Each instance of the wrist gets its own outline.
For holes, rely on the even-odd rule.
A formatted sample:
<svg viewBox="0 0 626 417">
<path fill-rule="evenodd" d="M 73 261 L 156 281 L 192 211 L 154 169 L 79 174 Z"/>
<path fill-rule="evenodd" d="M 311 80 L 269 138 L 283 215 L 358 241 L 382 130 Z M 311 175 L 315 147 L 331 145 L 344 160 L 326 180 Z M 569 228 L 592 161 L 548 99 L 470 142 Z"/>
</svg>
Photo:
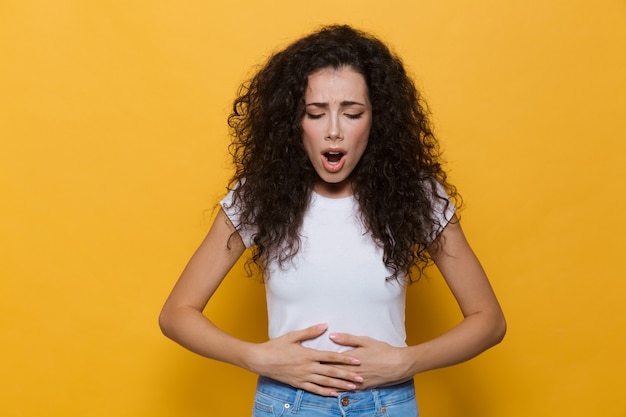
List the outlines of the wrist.
<svg viewBox="0 0 626 417">
<path fill-rule="evenodd" d="M 422 361 L 423 355 L 421 345 L 415 345 L 413 346 L 409 346 L 404 349 L 403 362 L 405 364 L 407 376 L 413 377 L 417 374 L 425 371 L 426 367 Z"/>
<path fill-rule="evenodd" d="M 259 375 L 263 375 L 263 365 L 268 362 L 263 358 L 265 357 L 262 351 L 262 344 L 256 343 L 246 343 L 243 349 L 241 357 L 241 363 L 239 366 L 251 372 Z"/>
</svg>

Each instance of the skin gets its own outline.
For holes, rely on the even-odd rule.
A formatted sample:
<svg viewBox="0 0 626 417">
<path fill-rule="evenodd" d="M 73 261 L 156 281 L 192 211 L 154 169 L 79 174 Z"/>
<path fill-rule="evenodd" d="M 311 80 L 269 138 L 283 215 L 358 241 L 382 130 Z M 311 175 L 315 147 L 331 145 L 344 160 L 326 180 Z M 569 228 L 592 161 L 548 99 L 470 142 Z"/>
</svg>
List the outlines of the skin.
<svg viewBox="0 0 626 417">
<path fill-rule="evenodd" d="M 338 69 L 324 68 L 309 75 L 305 98 L 306 111 L 301 123 L 303 132 L 302 141 L 309 158 L 320 179 L 314 186 L 315 191 L 324 196 L 333 198 L 344 197 L 352 194 L 350 175 L 366 149 L 372 122 L 372 111 L 367 86 L 363 75 L 355 71 L 350 67 L 343 67 Z M 329 161 L 329 153 L 335 153 L 337 158 L 341 156 L 339 161 Z"/>
<path fill-rule="evenodd" d="M 354 348 L 344 353 L 320 351 L 303 347 L 300 342 L 322 336 L 328 327 L 323 323 L 261 343 L 250 343 L 229 335 L 214 325 L 202 312 L 226 275 L 245 250 L 244 244 L 224 212 L 220 209 L 210 231 L 189 262 L 164 305 L 159 320 L 163 333 L 186 348 L 203 356 L 235 365 L 256 373 L 320 395 L 335 396 L 340 392 L 395 384 L 409 379 L 418 373 L 455 364 L 472 358 L 500 341 L 506 330 L 504 316 L 484 271 L 466 239 L 459 223 L 454 218 L 442 232 L 442 243 L 438 250 L 431 248 L 431 255 L 453 294 L 464 317 L 453 329 L 434 339 L 414 346 L 398 347 L 365 336 L 336 333 L 326 335 L 336 343 Z M 337 198 L 352 194 L 350 175 L 366 148 L 371 122 L 372 111 L 363 77 L 349 67 L 337 69 L 323 69 L 310 75 L 305 97 L 306 113 L 302 122 L 304 147 L 320 178 L 314 187 L 315 191 L 325 196 Z M 331 149 L 342 151 L 342 162 L 330 164 L 324 155 Z"/>
</svg>

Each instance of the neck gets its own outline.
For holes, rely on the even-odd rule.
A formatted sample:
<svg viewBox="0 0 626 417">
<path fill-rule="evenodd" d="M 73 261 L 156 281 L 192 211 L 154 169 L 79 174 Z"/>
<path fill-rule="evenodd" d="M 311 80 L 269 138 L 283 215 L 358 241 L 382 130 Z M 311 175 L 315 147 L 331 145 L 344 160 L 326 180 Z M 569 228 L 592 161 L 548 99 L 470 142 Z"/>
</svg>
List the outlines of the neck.
<svg viewBox="0 0 626 417">
<path fill-rule="evenodd" d="M 324 197 L 329 198 L 341 198 L 350 196 L 354 194 L 353 187 L 351 181 L 346 180 L 339 183 L 328 183 L 323 181 L 319 181 L 314 184 L 313 189 L 316 193 Z"/>
</svg>

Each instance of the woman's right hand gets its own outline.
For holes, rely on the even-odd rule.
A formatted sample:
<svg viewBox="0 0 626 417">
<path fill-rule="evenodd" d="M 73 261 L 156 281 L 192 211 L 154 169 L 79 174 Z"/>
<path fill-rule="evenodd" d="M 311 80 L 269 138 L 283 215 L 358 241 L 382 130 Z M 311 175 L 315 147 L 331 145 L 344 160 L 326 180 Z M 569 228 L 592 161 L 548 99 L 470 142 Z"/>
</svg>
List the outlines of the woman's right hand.
<svg viewBox="0 0 626 417">
<path fill-rule="evenodd" d="M 256 344 L 244 341 L 224 332 L 213 324 L 202 312 L 224 278 L 246 249 L 244 243 L 222 208 L 220 209 L 207 236 L 189 262 L 167 300 L 160 315 L 159 322 L 164 334 L 188 349 L 203 356 L 242 367 L 256 373 L 320 395 L 333 396 L 338 392 L 355 389 L 355 385 L 362 381 L 357 372 L 351 372 L 361 363 L 347 353 L 320 351 L 303 347 L 300 342 L 320 337 L 328 328 L 323 324 L 292 332 L 264 343 Z M 338 369 L 338 364 L 351 366 Z"/>
<path fill-rule="evenodd" d="M 320 337 L 327 329 L 327 325 L 319 324 L 304 329 L 291 332 L 279 337 L 260 344 L 255 344 L 250 350 L 247 360 L 248 369 L 258 374 L 322 396 L 337 396 L 339 391 L 350 391 L 356 388 L 356 384 L 364 381 L 356 371 L 360 361 L 346 353 L 323 351 L 303 347 L 300 342 Z M 355 366 L 355 372 L 333 366 L 337 364 Z"/>
</svg>

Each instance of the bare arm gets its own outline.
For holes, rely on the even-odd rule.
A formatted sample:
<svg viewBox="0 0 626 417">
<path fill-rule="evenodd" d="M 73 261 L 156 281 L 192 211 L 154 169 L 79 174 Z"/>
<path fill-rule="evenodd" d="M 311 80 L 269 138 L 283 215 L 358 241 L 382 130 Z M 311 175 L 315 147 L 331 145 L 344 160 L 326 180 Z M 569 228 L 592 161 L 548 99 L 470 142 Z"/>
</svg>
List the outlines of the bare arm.
<svg viewBox="0 0 626 417">
<path fill-rule="evenodd" d="M 408 379 L 418 373 L 459 363 L 472 358 L 501 341 L 506 331 L 506 323 L 501 309 L 484 271 L 466 239 L 459 223 L 454 219 L 443 231 L 443 243 L 437 252 L 431 247 L 431 255 L 451 290 L 463 314 L 463 320 L 451 330 L 436 338 L 421 344 L 404 348 L 393 347 L 385 343 L 366 337 L 343 334 L 331 334 L 330 337 L 338 344 L 357 347 L 349 353 L 362 361 L 360 373 L 366 381 L 359 387 L 386 385 Z"/>
<path fill-rule="evenodd" d="M 506 324 L 503 313 L 482 266 L 467 241 L 456 217 L 443 231 L 443 244 L 438 251 L 431 251 L 431 256 L 444 277 L 460 308 L 464 318 L 456 327 L 439 337 L 423 344 L 413 347 L 415 360 L 413 366 L 414 370 L 419 372 L 451 365 L 471 359 L 501 341 L 506 331 Z"/>
<path fill-rule="evenodd" d="M 202 312 L 226 275 L 245 250 L 244 243 L 232 224 L 221 208 L 208 234 L 189 262 L 165 303 L 159 318 L 159 323 L 164 334 L 186 348 L 200 355 L 238 366 L 261 375 L 268 376 L 300 388 L 323 395 L 336 395 L 337 390 L 348 390 L 356 388 L 354 383 L 362 380 L 354 370 L 359 361 L 350 356 L 332 352 L 323 352 L 305 348 L 300 345 L 301 341 L 318 337 L 326 331 L 326 326 L 322 324 L 288 334 L 261 344 L 247 342 L 232 336 L 216 327 Z M 345 369 L 339 369 L 328 363 L 351 365 Z"/>
</svg>

